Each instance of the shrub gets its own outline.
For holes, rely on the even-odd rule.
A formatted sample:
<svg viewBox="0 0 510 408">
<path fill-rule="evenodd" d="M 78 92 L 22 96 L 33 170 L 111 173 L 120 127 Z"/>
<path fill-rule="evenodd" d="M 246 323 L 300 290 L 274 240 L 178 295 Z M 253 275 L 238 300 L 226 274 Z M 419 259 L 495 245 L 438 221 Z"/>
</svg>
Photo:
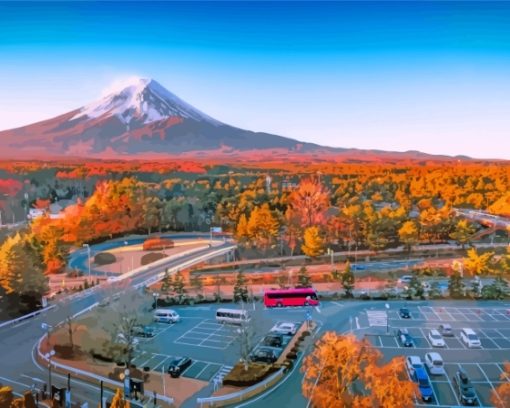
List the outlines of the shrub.
<svg viewBox="0 0 510 408">
<path fill-rule="evenodd" d="M 240 387 L 251 386 L 261 381 L 269 375 L 273 373 L 277 369 L 273 365 L 261 363 L 249 363 L 248 370 L 245 371 L 243 362 L 236 364 L 223 380 L 223 384 Z"/>
<path fill-rule="evenodd" d="M 296 353 L 299 352 L 299 348 L 298 346 L 294 346 L 292 347 L 290 352 L 292 353 Z"/>
<path fill-rule="evenodd" d="M 159 237 L 155 237 L 153 238 L 148 238 L 143 244 L 143 249 L 144 251 L 155 250 L 163 250 L 171 248 L 175 247 L 174 246 L 174 241 L 170 239 Z"/>
<path fill-rule="evenodd" d="M 61 358 L 68 359 L 72 358 L 74 355 L 74 350 L 72 346 L 67 344 L 65 345 L 55 344 L 54 349 L 57 356 Z"/>
<path fill-rule="evenodd" d="M 112 253 L 106 252 L 102 252 L 94 256 L 94 263 L 98 265 L 106 265 L 111 264 L 116 262 L 116 257 Z"/>
<path fill-rule="evenodd" d="M 141 261 L 141 265 L 147 265 L 151 263 L 155 262 L 168 256 L 162 253 L 154 252 L 156 253 L 149 253 L 142 256 Z"/>
<path fill-rule="evenodd" d="M 307 330 L 306 330 L 302 332 L 301 336 L 305 337 L 304 338 L 310 335 L 311 333 Z"/>
<path fill-rule="evenodd" d="M 295 360 L 297 358 L 297 354 L 298 353 L 290 351 L 292 352 L 289 352 L 286 356 L 287 359 L 291 360 Z"/>
</svg>

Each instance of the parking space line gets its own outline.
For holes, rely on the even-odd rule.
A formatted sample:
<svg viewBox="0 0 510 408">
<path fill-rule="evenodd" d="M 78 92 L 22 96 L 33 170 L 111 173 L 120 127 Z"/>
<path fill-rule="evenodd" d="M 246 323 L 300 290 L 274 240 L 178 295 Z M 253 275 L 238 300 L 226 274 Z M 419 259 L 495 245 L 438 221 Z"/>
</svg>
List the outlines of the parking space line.
<svg viewBox="0 0 510 408">
<path fill-rule="evenodd" d="M 207 368 L 212 364 L 209 363 L 207 364 L 206 364 L 202 370 L 193 378 L 198 379 L 200 376 L 205 370 Z"/>
<path fill-rule="evenodd" d="M 164 368 L 164 363 L 169 359 L 170 359 L 171 356 L 167 356 L 169 357 L 164 357 L 166 358 L 159 363 L 153 368 L 153 371 L 156 371 L 159 367 L 163 365 Z"/>
<path fill-rule="evenodd" d="M 502 334 L 504 333 L 501 333 L 498 329 L 494 329 L 495 331 L 499 333 L 499 334 L 502 338 L 506 338 L 507 337 Z"/>
<path fill-rule="evenodd" d="M 150 358 L 149 358 L 138 366 L 143 367 L 147 365 L 150 360 L 151 360 L 155 357 L 157 356 L 153 354 L 152 354 Z"/>
<path fill-rule="evenodd" d="M 456 392 L 455 389 L 454 389 L 451 381 L 447 374 L 446 373 L 447 382 L 449 383 L 450 389 L 451 389 L 455 399 L 457 402 L 457 406 L 459 406 L 461 405 Z"/>
<path fill-rule="evenodd" d="M 495 389 L 495 388 L 492 383 L 489 379 L 482 367 L 481 368 L 480 364 L 476 363 L 479 369 L 482 373 L 486 380 L 489 384 L 493 391 L 493 392 L 497 397 L 500 402 L 502 402 L 502 401 L 499 395 Z"/>
</svg>

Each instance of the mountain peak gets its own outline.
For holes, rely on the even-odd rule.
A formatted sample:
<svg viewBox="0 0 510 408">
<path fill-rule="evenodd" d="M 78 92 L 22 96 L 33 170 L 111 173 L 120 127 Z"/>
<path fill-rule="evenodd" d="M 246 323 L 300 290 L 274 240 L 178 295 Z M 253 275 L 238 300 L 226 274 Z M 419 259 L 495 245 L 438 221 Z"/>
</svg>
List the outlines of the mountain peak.
<svg viewBox="0 0 510 408">
<path fill-rule="evenodd" d="M 119 120 L 129 126 L 133 122 L 139 125 L 146 124 L 170 118 L 179 118 L 192 119 L 217 125 L 222 124 L 198 110 L 181 99 L 153 79 L 147 78 L 134 77 L 122 83 L 117 89 L 111 89 L 111 92 L 99 100 L 81 108 L 79 112 L 70 119 L 72 120 L 83 118 L 96 119 L 94 118 L 116 116 Z"/>
</svg>

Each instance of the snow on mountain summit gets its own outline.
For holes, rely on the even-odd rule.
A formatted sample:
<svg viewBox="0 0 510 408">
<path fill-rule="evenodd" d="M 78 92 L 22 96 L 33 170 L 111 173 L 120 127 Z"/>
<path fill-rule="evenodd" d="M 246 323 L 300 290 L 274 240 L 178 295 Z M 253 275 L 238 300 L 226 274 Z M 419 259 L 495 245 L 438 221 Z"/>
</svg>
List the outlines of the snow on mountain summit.
<svg viewBox="0 0 510 408">
<path fill-rule="evenodd" d="M 178 97 L 166 89 L 156 81 L 148 78 L 132 78 L 121 90 L 112 93 L 99 100 L 81 108 L 79 113 L 72 117 L 71 120 L 85 117 L 90 118 L 96 118 L 104 116 L 115 116 L 128 126 L 133 120 L 140 124 L 147 124 L 172 117 L 177 117 L 196 120 L 201 122 L 204 121 L 216 125 L 221 123 L 201 112 Z"/>
</svg>

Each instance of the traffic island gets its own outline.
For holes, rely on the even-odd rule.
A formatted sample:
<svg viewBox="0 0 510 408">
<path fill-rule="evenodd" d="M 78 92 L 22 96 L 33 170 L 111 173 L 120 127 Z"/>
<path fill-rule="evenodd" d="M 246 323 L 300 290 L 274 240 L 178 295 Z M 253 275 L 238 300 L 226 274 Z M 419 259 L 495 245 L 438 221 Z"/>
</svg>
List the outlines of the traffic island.
<svg viewBox="0 0 510 408">
<path fill-rule="evenodd" d="M 317 328 L 316 322 L 307 322 L 302 324 L 296 333 L 285 347 L 277 361 L 273 364 L 257 363 L 252 363 L 248 364 L 247 371 L 243 362 L 238 363 L 224 378 L 222 386 L 218 389 L 214 391 L 211 397 L 197 399 L 197 406 L 201 408 L 207 408 L 229 406 L 234 405 L 252 398 L 266 391 L 277 384 L 284 378 L 286 374 L 292 370 L 299 353 L 304 352 L 299 349 L 300 344 L 314 332 Z"/>
</svg>

